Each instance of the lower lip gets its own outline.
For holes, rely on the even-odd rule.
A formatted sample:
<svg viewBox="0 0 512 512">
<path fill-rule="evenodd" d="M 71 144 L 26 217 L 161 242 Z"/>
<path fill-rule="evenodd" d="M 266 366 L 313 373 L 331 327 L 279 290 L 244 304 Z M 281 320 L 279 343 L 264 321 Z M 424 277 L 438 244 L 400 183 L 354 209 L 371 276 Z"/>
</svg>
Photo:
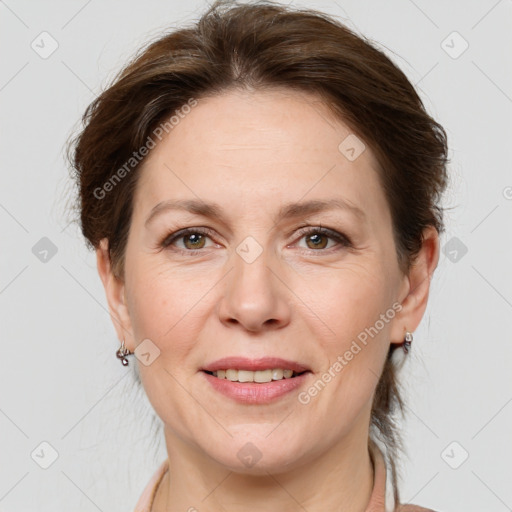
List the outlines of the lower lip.
<svg viewBox="0 0 512 512">
<path fill-rule="evenodd" d="M 283 396 L 302 386 L 310 373 L 309 371 L 292 378 L 287 378 L 266 383 L 254 383 L 248 382 L 246 383 L 234 382 L 227 379 L 220 379 L 203 371 L 203 374 L 214 389 L 226 396 L 242 403 L 249 404 L 265 404 L 270 403 Z"/>
</svg>

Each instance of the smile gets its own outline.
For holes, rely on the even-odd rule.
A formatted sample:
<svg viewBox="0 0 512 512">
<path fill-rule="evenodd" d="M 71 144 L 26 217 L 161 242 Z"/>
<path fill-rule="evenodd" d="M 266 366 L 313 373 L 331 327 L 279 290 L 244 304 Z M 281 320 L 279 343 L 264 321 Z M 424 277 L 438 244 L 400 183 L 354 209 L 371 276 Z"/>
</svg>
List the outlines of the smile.
<svg viewBox="0 0 512 512">
<path fill-rule="evenodd" d="M 261 373 L 265 375 L 263 378 L 267 379 L 272 376 L 274 369 L 253 372 L 244 370 L 229 369 L 223 371 L 236 380 L 231 380 L 225 376 L 220 377 L 213 374 L 218 373 L 222 374 L 223 370 L 217 370 L 216 372 L 204 371 L 200 372 L 206 379 L 215 393 L 228 398 L 242 404 L 251 405 L 261 405 L 273 403 L 305 385 L 309 375 L 313 375 L 310 371 L 294 374 L 294 371 L 290 377 L 283 376 L 286 370 L 278 369 L 276 375 L 278 377 L 282 371 L 283 377 L 273 380 L 266 380 L 262 382 L 254 381 L 255 375 Z M 243 380 L 252 378 L 254 380 Z"/>
<path fill-rule="evenodd" d="M 268 369 L 255 371 L 231 369 L 213 371 L 208 373 L 220 379 L 225 379 L 234 382 L 246 382 L 267 383 L 284 379 L 293 378 L 305 372 L 296 372 L 290 369 L 284 369 L 276 368 L 274 369 Z"/>
</svg>

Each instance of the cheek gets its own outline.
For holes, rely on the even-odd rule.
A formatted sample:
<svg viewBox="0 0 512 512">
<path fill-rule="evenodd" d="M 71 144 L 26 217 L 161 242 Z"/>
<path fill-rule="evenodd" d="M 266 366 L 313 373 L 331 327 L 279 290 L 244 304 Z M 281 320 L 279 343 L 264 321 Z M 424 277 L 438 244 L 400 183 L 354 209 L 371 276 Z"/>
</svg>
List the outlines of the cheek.
<svg viewBox="0 0 512 512">
<path fill-rule="evenodd" d="M 309 278 L 303 279 L 298 296 L 307 297 L 306 303 L 311 312 L 316 313 L 320 331 L 322 340 L 334 349 L 343 350 L 347 342 L 357 337 L 361 333 L 375 325 L 381 316 L 392 310 L 394 286 L 391 282 L 390 274 L 379 263 L 372 264 L 347 265 L 345 268 L 333 270 L 320 274 L 313 275 Z M 387 322 L 383 327 L 379 321 L 379 331 L 387 332 L 390 326 Z"/>
<path fill-rule="evenodd" d="M 309 292 L 307 304 L 315 316 L 310 331 L 315 334 L 317 347 L 322 354 L 322 369 L 318 377 L 325 383 L 334 402 L 330 405 L 341 412 L 352 410 L 354 414 L 371 397 L 388 351 L 389 343 L 389 333 L 394 315 L 392 274 L 387 272 L 378 264 L 362 266 L 353 266 L 329 273 L 330 279 L 315 279 L 316 287 L 312 283 L 304 283 L 301 293 Z M 316 386 L 321 390 L 323 385 Z"/>
<path fill-rule="evenodd" d="M 166 271 L 162 268 L 151 264 L 145 265 L 141 264 L 137 269 L 133 268 L 130 277 L 130 317 L 132 321 L 132 326 L 137 343 L 146 338 L 150 339 L 160 348 L 162 357 L 175 359 L 181 353 L 189 349 L 190 341 L 196 339 L 196 329 L 199 333 L 200 322 L 194 321 L 201 313 L 201 306 L 207 302 L 201 299 L 204 295 L 204 286 L 196 286 L 193 279 L 186 279 L 178 273 Z M 167 349 L 168 341 L 172 339 L 172 350 Z"/>
<path fill-rule="evenodd" d="M 188 390 L 193 389 L 194 377 L 197 367 L 192 356 L 204 324 L 201 319 L 207 304 L 204 290 L 202 286 L 192 286 L 192 281 L 177 273 L 163 272 L 161 268 L 149 265 L 143 265 L 131 271 L 130 306 L 130 315 L 137 344 L 148 337 L 159 349 L 161 354 L 148 366 L 137 362 L 142 385 L 149 400 L 159 417 L 183 437 L 189 436 L 188 426 L 189 418 L 197 414 L 196 404 Z"/>
</svg>

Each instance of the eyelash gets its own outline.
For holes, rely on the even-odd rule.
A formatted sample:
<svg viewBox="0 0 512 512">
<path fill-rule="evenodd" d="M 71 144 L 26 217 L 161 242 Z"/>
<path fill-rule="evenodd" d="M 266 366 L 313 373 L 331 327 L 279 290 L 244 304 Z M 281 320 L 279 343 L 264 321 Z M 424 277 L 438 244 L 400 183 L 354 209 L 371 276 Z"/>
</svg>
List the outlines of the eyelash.
<svg viewBox="0 0 512 512">
<path fill-rule="evenodd" d="M 320 226 L 316 227 L 311 227 L 299 228 L 299 232 L 297 234 L 302 238 L 307 235 L 320 234 L 328 237 L 338 242 L 343 248 L 351 248 L 353 245 L 349 238 L 345 235 L 336 231 Z M 160 242 L 159 246 L 165 249 L 169 248 L 173 242 L 188 235 L 195 234 L 205 235 L 211 238 L 215 234 L 214 231 L 209 228 L 186 228 L 165 236 Z M 172 250 L 185 254 L 194 255 L 205 250 L 203 249 L 180 249 L 176 248 Z M 332 249 L 339 250 L 334 247 L 327 249 L 302 249 L 311 252 L 331 252 Z"/>
</svg>

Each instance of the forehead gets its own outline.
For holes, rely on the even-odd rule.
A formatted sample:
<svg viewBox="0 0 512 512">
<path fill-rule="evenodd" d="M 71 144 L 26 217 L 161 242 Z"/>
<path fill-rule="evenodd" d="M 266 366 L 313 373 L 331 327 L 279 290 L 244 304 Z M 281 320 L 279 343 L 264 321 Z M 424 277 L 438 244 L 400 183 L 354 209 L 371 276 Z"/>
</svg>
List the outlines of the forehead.
<svg viewBox="0 0 512 512">
<path fill-rule="evenodd" d="M 234 91 L 202 99 L 187 113 L 151 151 L 143 164 L 136 194 L 136 209 L 147 212 L 158 202 L 171 199 L 209 199 L 232 208 L 238 214 L 261 207 L 267 209 L 292 201 L 342 197 L 370 213 L 386 207 L 377 174 L 378 164 L 370 148 L 354 135 L 347 125 L 336 118 L 316 95 L 276 89 L 256 92 Z"/>
</svg>

